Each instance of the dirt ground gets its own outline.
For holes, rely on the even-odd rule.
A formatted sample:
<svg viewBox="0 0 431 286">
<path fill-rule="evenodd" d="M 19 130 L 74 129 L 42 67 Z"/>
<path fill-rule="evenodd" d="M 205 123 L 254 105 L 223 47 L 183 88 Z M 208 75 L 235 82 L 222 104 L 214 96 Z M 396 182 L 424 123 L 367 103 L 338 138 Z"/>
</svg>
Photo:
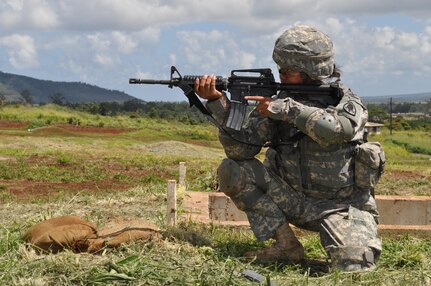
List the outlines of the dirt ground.
<svg viewBox="0 0 431 286">
<path fill-rule="evenodd" d="M 66 192 L 75 193 L 83 191 L 94 192 L 113 190 L 126 190 L 137 186 L 137 182 L 144 176 L 148 175 L 144 169 L 125 168 L 119 164 L 111 161 L 109 164 L 102 166 L 112 175 L 102 181 L 66 182 L 36 181 L 34 180 L 10 180 L 0 179 L 0 193 L 6 191 L 15 197 L 20 200 L 29 200 L 37 198 L 46 198 L 57 194 Z M 94 133 L 95 134 L 119 134 L 130 131 L 129 129 L 111 128 L 80 126 L 63 124 L 35 129 L 32 132 L 42 138 L 49 137 L 50 135 L 61 136 L 77 136 Z M 207 150 L 197 150 L 202 146 L 190 146 L 184 143 L 167 141 L 148 145 L 142 148 L 152 153 L 177 154 L 189 155 L 199 152 L 208 152 L 204 156 L 217 156 L 217 154 L 213 154 Z M 381 181 L 382 182 L 396 178 L 399 181 L 406 181 L 429 180 L 427 176 L 410 171 L 391 170 L 385 172 Z M 43 165 L 57 165 L 54 167 L 67 168 L 76 168 L 76 163 L 74 166 L 62 165 L 52 158 L 41 156 L 34 156 L 32 155 L 25 158 L 26 164 Z M 25 122 L 17 122 L 0 120 L 0 130 L 26 129 L 29 124 Z M 396 190 L 398 195 L 412 195 L 414 189 L 406 186 L 405 188 Z M 74 150 L 79 146 L 71 145 L 56 145 L 52 143 L 52 149 L 65 149 Z M 14 161 L 17 159 L 13 156 L 5 155 L 0 155 L 0 162 L 5 161 Z M 114 174 L 126 175 L 131 180 L 116 180 L 112 178 Z M 34 146 L 43 148 L 47 141 L 33 142 Z M 18 144 L 24 145 L 22 140 L 22 142 L 17 139 Z M 3 198 L 0 195 L 0 203 Z M 83 170 L 75 169 L 78 172 Z"/>
<path fill-rule="evenodd" d="M 47 181 L 25 180 L 21 179 L 17 180 L 10 180 L 0 179 L 0 192 L 5 190 L 19 200 L 29 200 L 54 196 L 59 193 L 67 192 L 74 193 L 85 191 L 94 192 L 110 190 L 124 190 L 132 188 L 136 185 L 128 182 L 111 179 L 106 179 L 102 181 L 86 182 L 55 182 Z M 51 126 L 30 130 L 33 134 L 43 136 L 56 135 L 77 136 L 81 133 L 112 134 L 118 134 L 130 131 L 129 129 L 78 126 L 63 124 L 59 125 Z M 117 164 L 111 164 L 106 167 L 110 173 L 121 173 L 130 177 L 139 179 L 146 175 L 144 170 L 136 170 L 130 169 L 126 170 Z M 38 156 L 32 155 L 24 159 L 27 165 L 62 165 L 51 158 L 44 156 Z M 7 130 L 22 129 L 26 129 L 29 123 L 0 120 L 0 129 Z M 0 162 L 4 161 L 16 162 L 16 157 L 8 155 L 0 155 Z M 17 144 L 21 144 L 23 148 L 27 148 L 21 141 L 17 140 Z M 61 146 L 56 146 L 52 144 L 52 148 L 64 149 Z M 33 142 L 35 146 L 44 144 L 44 140 L 41 143 Z M 66 164 L 61 168 L 74 168 Z M 11 135 L 4 135 L 8 137 Z M 2 198 L 0 196 L 0 203 Z"/>
<path fill-rule="evenodd" d="M 30 123 L 26 122 L 20 122 L 12 121 L 0 120 L 0 129 L 16 129 L 23 128 L 27 127 Z"/>
<path fill-rule="evenodd" d="M 14 181 L 4 180 L 0 180 L 0 186 L 12 194 L 19 200 L 33 200 L 39 198 L 46 198 L 63 192 L 76 193 L 84 191 L 93 192 L 97 192 L 103 190 L 126 190 L 135 187 L 131 184 L 110 180 L 106 180 L 102 182 L 81 182 L 77 183 L 71 182 L 46 182 L 38 181 L 18 180 Z"/>
<path fill-rule="evenodd" d="M 43 130 L 58 129 L 58 128 L 74 132 L 96 133 L 117 134 L 132 131 L 135 129 L 114 128 L 111 128 L 91 126 L 85 126 L 66 124 L 59 124 L 57 125 L 44 127 L 35 129 L 36 130 Z M 9 121 L 5 120 L 0 120 L 0 129 L 24 129 L 28 127 L 30 123 L 28 122 Z"/>
</svg>

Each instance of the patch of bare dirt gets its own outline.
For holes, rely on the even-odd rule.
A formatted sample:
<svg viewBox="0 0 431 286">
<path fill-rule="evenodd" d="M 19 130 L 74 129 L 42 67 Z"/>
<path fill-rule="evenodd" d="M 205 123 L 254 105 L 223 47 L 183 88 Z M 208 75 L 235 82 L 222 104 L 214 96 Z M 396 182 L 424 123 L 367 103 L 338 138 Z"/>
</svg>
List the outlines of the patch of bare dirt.
<svg viewBox="0 0 431 286">
<path fill-rule="evenodd" d="M 17 180 L 13 181 L 7 180 L 0 180 L 0 186 L 4 189 L 3 192 L 8 192 L 14 195 L 19 200 L 32 200 L 38 198 L 46 198 L 64 192 L 68 193 L 89 192 L 95 192 L 115 190 L 121 191 L 122 190 L 126 190 L 135 186 L 130 183 L 111 180 L 106 180 L 98 182 L 48 182 L 25 180 Z"/>
<path fill-rule="evenodd" d="M 145 169 L 135 167 L 125 166 L 116 162 L 93 161 L 98 165 L 103 163 L 102 174 L 107 177 L 102 180 L 74 182 L 49 181 L 25 179 L 0 179 L 0 193 L 6 194 L 10 193 L 17 199 L 21 201 L 33 200 L 38 198 L 45 199 L 63 193 L 75 194 L 81 192 L 93 192 L 120 191 L 129 189 L 138 186 L 142 178 L 151 175 L 149 171 Z M 31 155 L 25 159 L 25 164 L 30 165 L 36 165 L 51 166 L 66 173 L 77 172 L 84 172 L 79 164 L 71 163 L 72 164 L 59 162 L 56 158 L 47 156 L 35 155 Z M 1 156 L 0 160 L 8 161 L 12 162 L 16 160 L 14 157 L 6 156 Z M 168 177 L 167 171 L 158 175 Z M 3 202 L 0 195 L 0 203 Z M 86 162 L 90 165 L 90 160 Z"/>
<path fill-rule="evenodd" d="M 62 124 L 56 126 L 64 129 L 75 132 L 96 133 L 117 134 L 133 131 L 135 129 L 117 128 L 100 127 L 92 126 L 85 126 L 75 125 Z"/>
<path fill-rule="evenodd" d="M 86 126 L 66 124 L 55 124 L 57 125 L 52 125 L 36 128 L 30 131 L 37 132 L 41 132 L 44 130 L 47 132 L 51 131 L 55 133 L 55 131 L 60 132 L 60 129 L 80 133 L 78 132 L 105 134 L 120 134 L 126 132 L 134 131 L 136 129 L 126 128 L 112 128 L 108 127 Z M 20 122 L 16 121 L 0 120 L 0 129 L 21 129 L 25 128 L 30 125 L 30 122 Z"/>
<path fill-rule="evenodd" d="M 28 122 L 9 121 L 7 120 L 0 120 L 0 129 L 19 129 L 27 127 L 30 123 Z"/>
<path fill-rule="evenodd" d="M 410 171 L 405 171 L 395 170 L 391 170 L 393 171 L 389 171 L 385 172 L 384 176 L 395 177 L 393 178 L 410 180 L 420 179 L 424 179 L 428 176 Z"/>
</svg>

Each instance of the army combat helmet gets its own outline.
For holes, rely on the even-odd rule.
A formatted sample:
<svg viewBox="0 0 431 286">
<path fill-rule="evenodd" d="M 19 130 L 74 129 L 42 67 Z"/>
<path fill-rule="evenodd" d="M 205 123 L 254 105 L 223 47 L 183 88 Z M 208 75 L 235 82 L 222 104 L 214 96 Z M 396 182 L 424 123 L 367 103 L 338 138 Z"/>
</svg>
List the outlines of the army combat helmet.
<svg viewBox="0 0 431 286">
<path fill-rule="evenodd" d="M 303 72 L 309 76 L 312 80 L 322 80 L 330 77 L 334 70 L 333 48 L 333 44 L 330 38 L 322 32 L 315 29 L 315 28 L 303 25 L 299 25 L 287 30 L 276 40 L 273 53 L 273 59 L 280 68 L 291 69 Z"/>
</svg>

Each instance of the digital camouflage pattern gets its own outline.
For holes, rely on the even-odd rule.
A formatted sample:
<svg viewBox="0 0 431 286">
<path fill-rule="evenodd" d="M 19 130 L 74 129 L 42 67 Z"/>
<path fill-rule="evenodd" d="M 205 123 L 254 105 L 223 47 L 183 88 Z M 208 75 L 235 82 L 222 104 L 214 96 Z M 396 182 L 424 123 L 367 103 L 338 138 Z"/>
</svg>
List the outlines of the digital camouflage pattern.
<svg viewBox="0 0 431 286">
<path fill-rule="evenodd" d="M 340 101 L 334 104 L 329 98 L 321 98 L 312 101 L 310 97 L 293 98 L 282 92 L 273 98 L 268 108 L 269 118 L 261 117 L 257 111 L 251 112 L 246 126 L 239 131 L 232 131 L 229 135 L 223 130 L 218 135 L 228 158 L 223 160 L 218 170 L 220 182 L 220 190 L 230 196 L 238 208 L 246 212 L 253 232 L 260 241 L 274 237 L 282 227 L 288 223 L 310 230 L 319 231 L 322 244 L 331 259 L 333 266 L 347 271 L 372 268 L 381 252 L 381 242 L 377 237 L 377 223 L 378 214 L 374 198 L 371 194 L 372 189 L 363 187 L 355 181 L 355 156 L 358 146 L 364 138 L 364 127 L 368 117 L 367 111 L 357 96 L 348 88 L 339 83 Z M 334 67 L 331 39 L 323 33 L 307 26 L 299 26 L 286 31 L 276 40 L 273 56 L 275 62 L 281 67 L 306 72 L 312 79 L 322 80 L 332 75 Z M 224 124 L 228 116 L 230 102 L 224 94 L 219 100 L 207 102 L 207 108 L 220 124 Z M 263 164 L 255 158 L 264 144 L 268 147 Z"/>
<path fill-rule="evenodd" d="M 373 268 L 375 265 L 375 258 L 381 253 L 381 242 L 377 237 L 377 225 L 373 217 L 370 213 L 361 211 L 351 206 L 347 210 L 328 215 L 321 221 L 320 230 L 321 240 L 334 265 L 342 270 L 351 271 L 361 270 L 363 268 Z"/>
<path fill-rule="evenodd" d="M 219 168 L 220 190 L 229 195 L 238 207 L 246 212 L 253 232 L 260 241 L 273 237 L 277 229 L 287 222 L 306 229 L 320 232 L 323 246 L 333 261 L 334 266 L 348 270 L 354 266 L 342 266 L 355 264 L 358 256 L 369 259 L 378 257 L 381 251 L 380 240 L 376 238 L 377 228 L 376 222 L 378 215 L 374 198 L 370 194 L 370 190 L 357 187 L 354 180 L 355 164 L 354 152 L 357 144 L 351 143 L 363 138 L 367 112 L 357 96 L 346 87 L 341 86 L 343 97 L 337 106 L 329 108 L 313 103 L 296 101 L 285 97 L 282 92 L 272 102 L 270 108 L 270 118 L 263 118 L 254 110 L 250 115 L 247 126 L 240 131 L 232 134 L 238 141 L 223 132 L 219 133 L 220 141 L 223 145 L 228 159 L 223 160 Z M 207 107 L 221 124 L 228 117 L 229 99 L 224 95 L 221 99 L 207 103 Z M 254 158 L 262 149 L 258 146 L 245 144 L 241 142 L 251 142 L 255 144 L 270 142 L 264 163 Z M 325 116 L 331 116 L 335 121 L 334 127 L 315 124 Z M 318 128 L 328 128 L 325 132 L 331 135 L 326 143 L 320 135 Z M 368 261 L 360 262 L 357 267 L 368 267 Z M 356 210 L 354 216 L 350 215 L 352 209 Z M 303 132 L 304 136 L 297 136 L 298 132 Z M 349 104 L 348 113 L 344 107 Z"/>
<path fill-rule="evenodd" d="M 359 146 L 356 151 L 355 173 L 355 177 L 357 181 L 356 185 L 362 188 L 369 189 L 374 189 L 380 178 L 384 170 L 385 160 L 385 154 L 382 147 L 380 143 L 376 142 L 368 142 Z"/>
<path fill-rule="evenodd" d="M 329 77 L 333 72 L 334 67 L 333 52 L 332 50 L 333 46 L 332 42 L 326 34 L 311 27 L 301 25 L 285 31 L 276 41 L 273 53 L 273 60 L 277 63 L 280 68 L 286 68 L 293 69 L 305 72 L 311 78 L 317 80 L 321 80 Z"/>
</svg>

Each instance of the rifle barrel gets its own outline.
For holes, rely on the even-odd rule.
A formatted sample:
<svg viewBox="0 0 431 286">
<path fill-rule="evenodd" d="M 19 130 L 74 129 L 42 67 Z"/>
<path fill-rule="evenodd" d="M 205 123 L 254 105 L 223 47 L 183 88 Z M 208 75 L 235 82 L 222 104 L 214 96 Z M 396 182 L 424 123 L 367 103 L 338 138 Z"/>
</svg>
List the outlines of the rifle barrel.
<svg viewBox="0 0 431 286">
<path fill-rule="evenodd" d="M 129 80 L 129 84 L 156 84 L 167 85 L 176 84 L 171 80 L 162 80 L 144 79 L 130 78 Z"/>
</svg>

